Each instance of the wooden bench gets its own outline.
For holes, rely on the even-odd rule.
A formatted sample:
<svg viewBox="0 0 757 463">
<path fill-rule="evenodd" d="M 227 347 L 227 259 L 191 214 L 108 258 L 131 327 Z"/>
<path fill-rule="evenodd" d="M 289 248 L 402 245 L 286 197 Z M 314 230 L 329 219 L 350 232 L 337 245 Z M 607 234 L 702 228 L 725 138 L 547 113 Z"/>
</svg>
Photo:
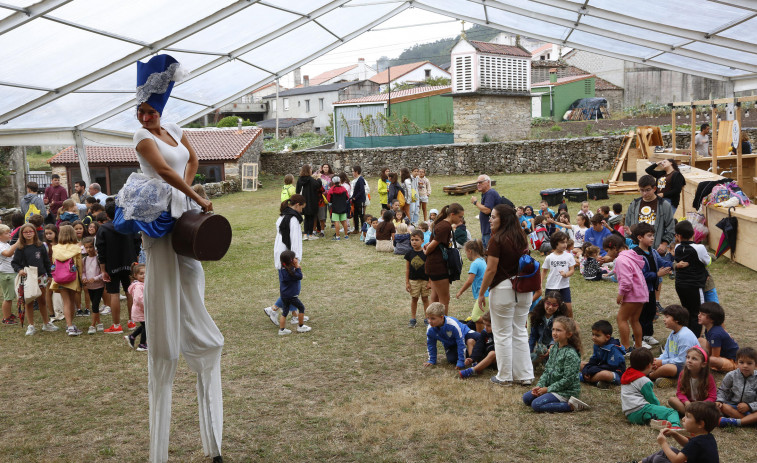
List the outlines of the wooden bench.
<svg viewBox="0 0 757 463">
<path fill-rule="evenodd" d="M 445 186 L 443 187 L 443 191 L 449 195 L 462 195 L 478 191 L 477 190 L 477 181 L 473 180 L 475 181 L 469 182 L 463 182 Z M 492 187 L 496 185 L 496 180 L 491 180 Z"/>
</svg>

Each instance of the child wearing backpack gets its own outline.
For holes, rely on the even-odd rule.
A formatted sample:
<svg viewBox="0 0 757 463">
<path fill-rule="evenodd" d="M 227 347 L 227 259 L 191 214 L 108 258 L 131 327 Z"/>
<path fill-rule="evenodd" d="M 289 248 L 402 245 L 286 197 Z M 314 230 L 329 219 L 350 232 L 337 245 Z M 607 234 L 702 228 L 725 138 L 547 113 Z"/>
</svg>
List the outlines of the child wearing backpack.
<svg viewBox="0 0 757 463">
<path fill-rule="evenodd" d="M 69 225 L 62 225 L 59 231 L 58 243 L 52 247 L 52 272 L 53 282 L 51 286 L 51 290 L 60 294 L 64 305 L 64 314 L 67 326 L 66 332 L 67 336 L 79 336 L 82 332 L 73 324 L 75 300 L 75 294 L 81 290 L 81 274 L 82 264 L 81 251 L 74 228 Z"/>
<path fill-rule="evenodd" d="M 294 177 L 291 173 L 284 176 L 284 185 L 281 192 L 281 202 L 286 201 L 293 195 L 296 193 L 296 187 L 293 185 L 294 181 Z"/>
</svg>

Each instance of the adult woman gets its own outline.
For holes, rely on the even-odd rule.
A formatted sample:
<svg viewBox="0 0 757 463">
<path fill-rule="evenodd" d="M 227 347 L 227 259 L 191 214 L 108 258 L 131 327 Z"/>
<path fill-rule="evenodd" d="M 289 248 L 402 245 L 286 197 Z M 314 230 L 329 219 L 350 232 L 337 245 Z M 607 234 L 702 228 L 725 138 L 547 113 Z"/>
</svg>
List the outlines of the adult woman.
<svg viewBox="0 0 757 463">
<path fill-rule="evenodd" d="M 223 420 L 220 361 L 224 338 L 209 315 L 204 304 L 204 271 L 199 261 L 175 254 L 172 245 L 171 234 L 164 231 L 163 237 L 153 237 L 143 234 L 143 248 L 146 254 L 146 273 L 144 300 L 148 347 L 148 383 L 150 410 L 150 462 L 165 462 L 168 458 L 168 443 L 171 409 L 171 391 L 179 356 L 182 352 L 189 367 L 197 373 L 197 388 L 201 438 L 205 454 L 213 457 L 215 462 L 220 461 Z M 162 181 L 168 184 L 170 214 L 164 211 L 161 217 L 168 215 L 174 218 L 185 210 L 192 207 L 187 199 L 192 200 L 205 211 L 213 211 L 212 203 L 200 196 L 190 187 L 198 167 L 198 156 L 179 127 L 174 124 L 161 124 L 161 113 L 170 93 L 179 62 L 167 55 L 157 55 L 147 63 L 138 63 L 137 116 L 142 126 L 133 136 L 140 168 L 147 179 Z M 155 206 L 146 199 L 141 205 L 137 202 L 136 208 L 149 209 Z M 129 181 L 122 191 L 128 198 Z M 166 199 L 158 195 L 157 200 Z"/>
<path fill-rule="evenodd" d="M 296 186 L 296 193 L 304 197 L 306 204 L 302 212 L 304 216 L 304 240 L 313 239 L 313 240 L 318 238 L 314 231 L 314 224 L 318 211 L 319 198 L 322 187 L 321 182 L 313 177 L 311 167 L 308 163 L 302 166 Z"/>
<path fill-rule="evenodd" d="M 434 223 L 433 233 L 431 241 L 425 246 L 424 251 L 426 255 L 425 271 L 428 276 L 431 287 L 431 302 L 439 302 L 445 305 L 445 313 L 449 308 L 450 294 L 449 290 L 450 284 L 447 263 L 443 256 L 442 247 L 449 247 L 452 236 L 452 225 L 458 226 L 464 218 L 464 209 L 459 203 L 452 203 L 442 209 Z"/>
<path fill-rule="evenodd" d="M 389 171 L 389 167 L 382 167 L 380 174 L 380 178 L 377 185 L 377 191 L 379 195 L 382 210 L 389 210 L 388 197 L 387 191 L 389 181 L 388 177 Z"/>
<path fill-rule="evenodd" d="M 530 357 L 526 324 L 528 312 L 532 299 L 532 293 L 516 293 L 511 278 L 516 276 L 519 258 L 528 247 L 525 234 L 519 224 L 514 208 L 500 204 L 493 208 L 490 219 L 492 233 L 487 250 L 487 266 L 481 288 L 490 288 L 490 313 L 494 338 L 498 372 L 490 381 L 499 384 L 507 384 L 515 380 L 525 385 L 530 384 L 534 376 Z M 482 311 L 486 311 L 484 293 L 482 289 L 478 302 Z"/>
<path fill-rule="evenodd" d="M 679 205 L 681 192 L 686 183 L 685 179 L 681 173 L 675 159 L 667 159 L 653 163 L 645 170 L 647 174 L 651 175 L 657 179 L 657 193 L 659 197 L 670 201 L 674 214 Z"/>
<path fill-rule="evenodd" d="M 303 221 L 302 214 L 303 210 L 306 206 L 306 202 L 305 197 L 299 194 L 294 194 L 287 200 L 282 202 L 280 208 L 280 216 L 276 223 L 276 236 L 274 246 L 274 264 L 277 271 L 281 269 L 280 254 L 287 250 L 293 251 L 297 259 L 302 262 L 302 236 L 300 233 L 300 225 Z M 264 312 L 277 327 L 279 324 L 279 309 L 283 307 L 283 303 L 280 296 L 273 306 L 264 308 Z"/>
</svg>

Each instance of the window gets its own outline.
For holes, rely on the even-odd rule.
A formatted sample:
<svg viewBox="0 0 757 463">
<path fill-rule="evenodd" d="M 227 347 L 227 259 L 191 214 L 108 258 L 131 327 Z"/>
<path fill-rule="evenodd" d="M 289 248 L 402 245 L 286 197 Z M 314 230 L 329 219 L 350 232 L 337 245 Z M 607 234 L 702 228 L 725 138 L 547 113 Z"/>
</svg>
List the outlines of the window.
<svg viewBox="0 0 757 463">
<path fill-rule="evenodd" d="M 276 111 L 277 107 L 277 103 L 276 99 L 272 99 L 270 105 L 271 103 L 271 111 Z"/>
<path fill-rule="evenodd" d="M 223 180 L 222 171 L 223 173 L 223 166 L 214 164 L 206 165 L 201 164 L 198 168 L 197 173 L 205 176 L 204 183 L 208 183 L 219 182 Z"/>
<path fill-rule="evenodd" d="M 319 111 L 323 111 L 324 109 L 324 98 L 319 98 Z"/>
<path fill-rule="evenodd" d="M 310 113 L 310 100 L 305 100 L 305 111 L 306 113 Z"/>
<path fill-rule="evenodd" d="M 298 100 L 297 104 L 298 102 L 298 108 L 302 106 L 301 105 L 302 102 Z"/>
<path fill-rule="evenodd" d="M 496 90 L 529 91 L 527 83 L 530 62 L 528 60 L 497 56 L 487 56 L 483 55 L 479 57 L 479 65 L 480 87 L 483 88 Z"/>
<path fill-rule="evenodd" d="M 429 69 L 424 70 L 425 72 L 425 78 L 427 79 L 431 77 L 431 70 Z"/>
<path fill-rule="evenodd" d="M 118 192 L 123 186 L 130 175 L 139 169 L 135 166 L 130 167 L 109 167 L 110 185 L 110 191 L 114 194 Z"/>
<path fill-rule="evenodd" d="M 100 184 L 103 192 L 107 194 L 114 194 L 118 191 L 109 191 L 108 186 L 107 168 L 103 167 L 92 167 L 91 165 L 89 169 L 90 173 L 90 182 Z M 70 167 L 68 170 L 68 183 L 69 181 L 68 191 L 74 191 L 73 187 L 74 181 L 83 180 L 80 168 L 78 167 Z"/>
<path fill-rule="evenodd" d="M 284 111 L 288 111 L 289 109 L 289 100 L 288 98 L 284 98 L 283 101 L 283 107 Z"/>
</svg>

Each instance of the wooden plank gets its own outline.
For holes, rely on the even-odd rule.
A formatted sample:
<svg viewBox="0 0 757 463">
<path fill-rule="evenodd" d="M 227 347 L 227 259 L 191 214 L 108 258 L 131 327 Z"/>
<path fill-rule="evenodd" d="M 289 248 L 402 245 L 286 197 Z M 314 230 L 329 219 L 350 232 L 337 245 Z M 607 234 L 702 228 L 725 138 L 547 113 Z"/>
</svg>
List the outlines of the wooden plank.
<svg viewBox="0 0 757 463">
<path fill-rule="evenodd" d="M 616 155 L 615 166 L 612 174 L 609 181 L 617 181 L 623 169 L 627 155 L 633 139 L 632 135 L 633 131 L 630 131 L 624 138 L 619 151 L 618 155 Z"/>
<path fill-rule="evenodd" d="M 671 112 L 672 121 L 671 126 L 672 153 L 676 153 L 676 111 L 674 107 Z"/>
<path fill-rule="evenodd" d="M 716 148 L 719 134 L 718 135 L 719 130 L 714 130 L 714 126 L 713 128 L 712 133 L 712 144 L 713 148 L 712 152 L 711 171 L 716 174 L 718 173 L 717 157 L 718 155 Z M 711 118 L 713 126 L 717 123 L 718 119 L 718 113 L 715 105 L 713 105 L 712 114 L 712 118 Z"/>
<path fill-rule="evenodd" d="M 718 158 L 727 156 L 732 145 L 732 132 L 734 124 L 734 121 L 725 121 L 721 120 L 718 126 L 718 133 L 717 146 L 713 146 L 713 157 L 716 163 Z"/>
<path fill-rule="evenodd" d="M 443 192 L 450 194 L 461 195 L 477 191 L 477 184 L 475 180 L 470 182 L 462 182 L 445 186 L 443 188 Z M 491 185 L 495 187 L 497 183 L 496 180 L 491 180 Z"/>
<path fill-rule="evenodd" d="M 744 184 L 742 157 L 741 132 L 742 128 L 741 119 L 741 107 L 737 105 L 735 109 L 736 111 L 735 118 L 736 122 L 739 132 L 736 149 L 737 157 L 737 172 L 736 180 L 738 185 L 743 188 Z"/>
<path fill-rule="evenodd" d="M 690 164 L 693 165 L 696 161 L 695 137 L 696 133 L 696 108 L 692 106 L 691 115 L 691 139 L 690 143 L 691 155 Z"/>
</svg>

